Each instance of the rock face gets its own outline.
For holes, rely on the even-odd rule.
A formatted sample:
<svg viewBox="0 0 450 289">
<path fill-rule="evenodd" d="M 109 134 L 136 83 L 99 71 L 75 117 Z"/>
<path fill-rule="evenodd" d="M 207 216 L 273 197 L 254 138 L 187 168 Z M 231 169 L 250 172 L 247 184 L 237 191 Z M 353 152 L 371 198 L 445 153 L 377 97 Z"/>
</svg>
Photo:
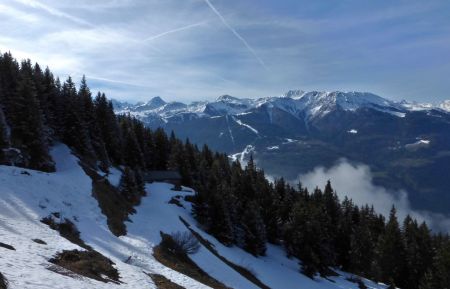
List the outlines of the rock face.
<svg viewBox="0 0 450 289">
<path fill-rule="evenodd" d="M 282 176 L 293 180 L 300 174 L 308 172 L 318 166 L 331 166 L 341 158 L 369 165 L 374 173 L 374 179 L 377 184 L 394 190 L 402 189 L 408 191 L 413 208 L 450 213 L 450 194 L 446 191 L 450 184 L 450 179 L 441 177 L 450 170 L 450 101 L 446 101 L 438 106 L 413 102 L 395 102 L 367 92 L 327 92 L 292 90 L 281 96 L 255 99 L 238 98 L 226 95 L 209 102 L 194 102 L 188 105 L 177 102 L 167 103 L 159 98 L 154 98 L 145 104 L 131 105 L 116 104 L 116 113 L 129 113 L 144 121 L 151 128 L 162 127 L 169 132 L 173 130 L 180 138 L 188 138 L 199 145 L 206 143 L 214 149 L 233 155 L 245 160 L 250 154 L 245 152 L 249 145 L 253 148 L 251 152 L 257 162 L 270 176 Z"/>
</svg>

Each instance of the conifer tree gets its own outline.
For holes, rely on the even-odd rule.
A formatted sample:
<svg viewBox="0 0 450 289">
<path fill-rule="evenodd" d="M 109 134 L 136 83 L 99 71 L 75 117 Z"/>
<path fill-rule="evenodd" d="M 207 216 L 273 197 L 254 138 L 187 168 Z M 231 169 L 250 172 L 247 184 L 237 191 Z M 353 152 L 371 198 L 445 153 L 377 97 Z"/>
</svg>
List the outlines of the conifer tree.
<svg viewBox="0 0 450 289">
<path fill-rule="evenodd" d="M 378 279 L 387 283 L 393 280 L 396 286 L 402 286 L 404 281 L 406 280 L 405 275 L 406 264 L 405 263 L 405 250 L 403 237 L 399 225 L 396 214 L 396 208 L 392 207 L 389 218 L 384 234 L 381 237 L 377 245 L 376 271 L 378 272 Z"/>
<path fill-rule="evenodd" d="M 264 225 L 263 221 L 259 212 L 259 208 L 255 202 L 248 202 L 245 207 L 246 208 L 243 213 L 241 221 L 241 225 L 243 229 L 244 237 L 244 243 L 243 245 L 244 249 L 256 256 L 261 255 L 265 255 L 266 249 L 266 234 Z"/>
<path fill-rule="evenodd" d="M 136 180 L 135 175 L 132 169 L 128 167 L 126 167 L 122 175 L 119 186 L 119 189 L 122 194 L 129 202 L 133 204 L 137 202 L 139 194 L 138 192 L 139 188 L 137 183 Z"/>
<path fill-rule="evenodd" d="M 145 167 L 144 162 L 143 155 L 138 142 L 135 134 L 133 125 L 130 118 L 126 117 L 121 118 L 120 125 L 121 130 L 123 139 L 122 148 L 125 163 L 132 168 L 137 168 L 141 169 Z"/>
<path fill-rule="evenodd" d="M 9 139 L 7 131 L 7 126 L 6 122 L 1 105 L 0 106 L 0 164 L 2 164 L 6 161 L 4 151 L 8 146 L 9 148 Z"/>
<path fill-rule="evenodd" d="M 26 63 L 22 63 L 25 67 L 17 86 L 13 101 L 11 103 L 11 110 L 13 113 L 11 117 L 11 140 L 12 144 L 24 150 L 28 155 L 30 168 L 50 171 L 54 171 L 54 165 L 51 161 L 49 153 L 43 126 L 43 118 L 36 95 L 36 90 L 33 82 L 27 70 Z"/>
<path fill-rule="evenodd" d="M 105 95 L 99 92 L 94 100 L 95 114 L 96 121 L 99 129 L 101 138 L 105 146 L 108 155 L 110 159 L 113 164 L 117 165 L 122 163 L 121 146 L 120 141 L 122 137 L 117 120 L 113 110 L 112 103 L 107 100 Z"/>
<path fill-rule="evenodd" d="M 62 97 L 64 101 L 64 105 L 63 112 L 64 110 L 63 122 L 64 126 L 63 141 L 68 145 L 76 150 L 80 154 L 90 159 L 95 159 L 95 153 L 93 149 L 89 133 L 88 127 L 85 121 L 81 105 L 82 103 L 78 94 L 74 83 L 70 75 L 62 87 Z"/>
<path fill-rule="evenodd" d="M 85 76 L 83 75 L 78 93 L 78 98 L 80 103 L 81 109 L 81 118 L 85 126 L 84 130 L 86 130 L 95 155 L 102 164 L 103 168 L 107 168 L 110 164 L 103 139 L 101 137 L 100 132 L 95 116 L 95 111 L 94 104 L 90 90 L 87 84 Z"/>
</svg>

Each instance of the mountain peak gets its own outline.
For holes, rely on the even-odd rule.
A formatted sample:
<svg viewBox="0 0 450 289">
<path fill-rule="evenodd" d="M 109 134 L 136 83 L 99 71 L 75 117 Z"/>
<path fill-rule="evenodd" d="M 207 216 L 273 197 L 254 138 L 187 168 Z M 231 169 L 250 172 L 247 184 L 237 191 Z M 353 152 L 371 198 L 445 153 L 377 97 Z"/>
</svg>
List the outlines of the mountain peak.
<svg viewBox="0 0 450 289">
<path fill-rule="evenodd" d="M 305 91 L 301 90 L 290 90 L 283 94 L 284 97 L 291 98 L 295 99 L 296 98 L 303 96 L 305 93 Z"/>
<path fill-rule="evenodd" d="M 239 98 L 229 95 L 223 95 L 219 96 L 216 100 L 217 101 L 234 101 L 239 100 Z"/>
<path fill-rule="evenodd" d="M 156 96 L 152 98 L 146 103 L 146 105 L 150 105 L 158 107 L 165 105 L 166 103 L 160 96 Z"/>
<path fill-rule="evenodd" d="M 144 103 L 138 103 L 134 109 L 137 111 L 142 111 L 151 110 L 164 106 L 166 103 L 161 97 L 157 96 L 150 99 L 150 100 Z"/>
<path fill-rule="evenodd" d="M 450 100 L 446 100 L 442 102 L 439 106 L 439 108 L 440 108 L 446 111 L 450 112 Z"/>
</svg>

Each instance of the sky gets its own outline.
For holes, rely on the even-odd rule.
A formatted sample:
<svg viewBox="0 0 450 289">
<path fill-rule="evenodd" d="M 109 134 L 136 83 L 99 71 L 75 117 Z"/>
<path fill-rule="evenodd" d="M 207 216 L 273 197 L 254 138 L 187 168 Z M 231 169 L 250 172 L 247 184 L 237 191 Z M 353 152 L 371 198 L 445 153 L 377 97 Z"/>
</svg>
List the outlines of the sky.
<svg viewBox="0 0 450 289">
<path fill-rule="evenodd" d="M 11 51 L 18 59 L 29 58 L 43 66 L 48 66 L 55 74 L 63 79 L 70 75 L 78 82 L 84 73 L 92 90 L 103 90 L 109 97 L 132 102 L 147 100 L 154 96 L 160 96 L 166 100 L 188 101 L 212 99 L 224 94 L 242 97 L 259 97 L 280 95 L 291 89 L 330 91 L 369 91 L 390 99 L 437 103 L 450 97 L 450 1 L 348 0 L 333 1 L 327 0 L 304 1 L 299 0 L 126 0 L 0 0 L 0 52 Z"/>
</svg>

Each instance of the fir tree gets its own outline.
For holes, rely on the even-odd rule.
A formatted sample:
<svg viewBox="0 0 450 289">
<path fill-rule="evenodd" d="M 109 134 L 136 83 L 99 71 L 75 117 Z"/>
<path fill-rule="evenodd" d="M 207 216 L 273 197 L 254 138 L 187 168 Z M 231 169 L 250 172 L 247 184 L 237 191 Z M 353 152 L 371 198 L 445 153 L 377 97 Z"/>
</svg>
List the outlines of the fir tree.
<svg viewBox="0 0 450 289">
<path fill-rule="evenodd" d="M 0 106 L 0 164 L 2 164 L 6 161 L 4 151 L 8 146 L 9 148 L 9 137 L 7 131 L 7 126 L 6 122 L 1 105 Z"/>
<path fill-rule="evenodd" d="M 386 283 L 392 281 L 398 286 L 402 286 L 406 279 L 405 272 L 406 267 L 405 260 L 405 250 L 403 237 L 399 225 L 396 214 L 396 208 L 392 207 L 390 214 L 388 223 L 386 225 L 386 229 L 384 233 L 381 237 L 377 245 L 376 271 L 378 272 L 378 279 Z"/>
<path fill-rule="evenodd" d="M 36 90 L 34 84 L 26 69 L 21 75 L 13 101 L 11 103 L 11 109 L 13 112 L 11 120 L 11 140 L 12 144 L 22 149 L 27 153 L 29 161 L 29 167 L 35 169 L 50 171 L 54 171 L 54 165 L 51 161 L 49 153 L 43 126 L 43 116 L 36 95 Z"/>
<path fill-rule="evenodd" d="M 94 104 L 90 90 L 87 84 L 85 76 L 83 75 L 78 93 L 78 98 L 80 103 L 81 109 L 81 118 L 84 123 L 88 136 L 96 157 L 102 163 L 102 167 L 106 169 L 110 164 L 103 139 L 101 137 L 100 132 L 95 116 L 95 111 Z"/>
</svg>

